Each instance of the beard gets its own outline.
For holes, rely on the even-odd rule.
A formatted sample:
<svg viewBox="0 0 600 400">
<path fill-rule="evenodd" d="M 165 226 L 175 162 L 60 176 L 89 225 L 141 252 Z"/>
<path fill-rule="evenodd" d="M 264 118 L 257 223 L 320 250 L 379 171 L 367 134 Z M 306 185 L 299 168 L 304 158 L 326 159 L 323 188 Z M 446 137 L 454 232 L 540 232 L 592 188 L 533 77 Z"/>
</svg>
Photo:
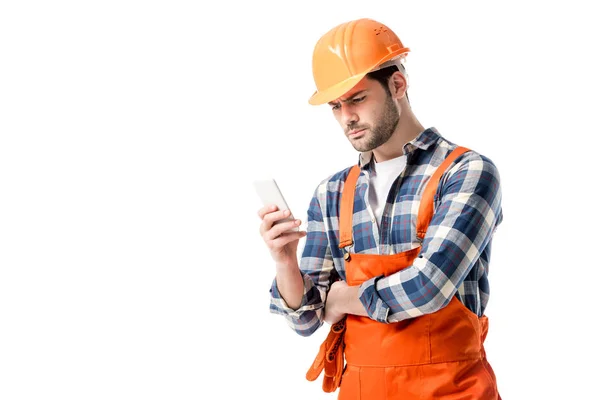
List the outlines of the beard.
<svg viewBox="0 0 600 400">
<path fill-rule="evenodd" d="M 363 137 L 357 140 L 350 140 L 355 150 L 362 152 L 370 151 L 380 146 L 388 141 L 393 134 L 399 121 L 400 114 L 392 97 L 388 95 L 385 102 L 383 111 L 381 116 L 372 128 L 367 125 L 352 124 L 347 127 L 346 133 L 352 130 L 361 129 L 366 129 L 368 130 Z"/>
</svg>

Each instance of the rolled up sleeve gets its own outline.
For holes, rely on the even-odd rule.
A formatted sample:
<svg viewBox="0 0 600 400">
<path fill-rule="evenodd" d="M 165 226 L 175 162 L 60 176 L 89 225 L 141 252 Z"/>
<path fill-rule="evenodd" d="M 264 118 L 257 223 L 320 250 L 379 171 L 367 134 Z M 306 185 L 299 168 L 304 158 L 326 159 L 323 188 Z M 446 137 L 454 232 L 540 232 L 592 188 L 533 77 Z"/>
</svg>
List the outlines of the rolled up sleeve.
<svg viewBox="0 0 600 400">
<path fill-rule="evenodd" d="M 307 232 L 305 244 L 299 264 L 304 283 L 304 294 L 299 308 L 295 310 L 289 307 L 278 291 L 276 279 L 273 280 L 270 291 L 271 295 L 270 306 L 270 311 L 275 314 L 283 315 L 291 328 L 302 336 L 309 336 L 317 330 L 323 323 L 323 314 L 327 290 L 329 289 L 331 275 L 334 270 L 334 266 L 323 218 L 323 213 L 318 196 L 319 188 L 316 189 L 310 203 L 307 215 Z"/>
<path fill-rule="evenodd" d="M 359 289 L 360 300 L 372 319 L 382 322 L 395 322 L 435 312 L 447 305 L 455 294 L 467 275 L 490 242 L 493 234 L 502 219 L 500 176 L 496 167 L 491 160 L 475 152 L 468 152 L 449 170 L 447 179 L 441 183 L 441 200 L 437 202 L 433 217 L 424 239 L 420 253 L 411 266 L 386 277 L 378 276 L 363 282 Z"/>
</svg>

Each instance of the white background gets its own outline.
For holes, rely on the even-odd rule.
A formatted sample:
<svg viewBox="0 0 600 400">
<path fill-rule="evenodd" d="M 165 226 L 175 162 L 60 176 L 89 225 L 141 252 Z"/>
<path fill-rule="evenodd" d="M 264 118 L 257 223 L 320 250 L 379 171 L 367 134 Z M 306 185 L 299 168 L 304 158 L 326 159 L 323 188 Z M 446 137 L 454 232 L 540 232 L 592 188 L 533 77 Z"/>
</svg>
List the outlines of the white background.
<svg viewBox="0 0 600 400">
<path fill-rule="evenodd" d="M 310 383 L 303 378 L 327 331 L 327 325 L 308 339 L 294 334 L 281 317 L 268 313 L 268 292 L 275 269 L 258 231 L 258 198 L 252 190 L 251 179 L 271 176 L 278 181 L 295 215 L 303 220 L 313 190 L 323 178 L 356 162 L 357 156 L 326 107 L 311 107 L 307 102 L 314 89 L 311 72 L 312 48 L 319 37 L 333 26 L 352 18 L 371 17 L 390 26 L 411 50 L 406 65 L 410 80 L 409 96 L 416 115 L 425 127 L 434 126 L 449 140 L 481 152 L 496 162 L 502 177 L 504 221 L 495 236 L 491 266 L 490 330 L 486 348 L 504 399 L 553 399 L 598 398 L 596 359 L 600 356 L 597 341 L 598 245 L 597 173 L 599 64 L 597 20 L 589 2 L 481 1 L 306 2 L 269 2 L 129 1 L 4 1 L 0 8 L 0 399 L 334 399 L 320 391 L 321 380 Z"/>
</svg>

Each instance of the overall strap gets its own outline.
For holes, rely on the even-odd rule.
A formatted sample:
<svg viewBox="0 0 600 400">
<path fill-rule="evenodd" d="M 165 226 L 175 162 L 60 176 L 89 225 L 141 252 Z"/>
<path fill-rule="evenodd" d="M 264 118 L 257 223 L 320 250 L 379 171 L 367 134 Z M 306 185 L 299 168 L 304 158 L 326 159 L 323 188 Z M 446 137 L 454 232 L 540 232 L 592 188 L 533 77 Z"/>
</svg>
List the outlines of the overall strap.
<svg viewBox="0 0 600 400">
<path fill-rule="evenodd" d="M 356 183 L 360 174 L 360 169 L 359 165 L 354 165 L 351 169 L 345 181 L 342 194 L 339 221 L 339 232 L 340 236 L 339 241 L 339 249 L 353 244 L 352 234 L 353 208 Z"/>
<path fill-rule="evenodd" d="M 424 190 L 420 201 L 420 205 L 417 218 L 417 239 L 423 240 L 426 232 L 434 213 L 434 197 L 442 175 L 450 165 L 453 162 L 462 154 L 470 150 L 471 149 L 459 146 L 450 153 L 436 170 L 427 184 Z"/>
</svg>

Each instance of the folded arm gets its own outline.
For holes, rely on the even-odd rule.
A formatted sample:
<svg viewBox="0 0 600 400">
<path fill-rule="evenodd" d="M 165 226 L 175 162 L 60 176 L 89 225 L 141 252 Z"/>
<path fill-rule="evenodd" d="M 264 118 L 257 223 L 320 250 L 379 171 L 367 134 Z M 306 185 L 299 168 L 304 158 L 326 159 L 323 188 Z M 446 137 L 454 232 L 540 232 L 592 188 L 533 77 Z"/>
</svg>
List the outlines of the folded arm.
<svg viewBox="0 0 600 400">
<path fill-rule="evenodd" d="M 441 197 L 423 242 L 421 251 L 412 266 L 386 277 L 375 277 L 352 289 L 348 288 L 345 292 L 347 296 L 355 296 L 349 304 L 356 308 L 356 301 L 361 303 L 369 317 L 380 322 L 395 322 L 438 311 L 448 304 L 483 251 L 490 241 L 495 230 L 502 220 L 500 177 L 495 165 L 488 159 L 476 153 L 470 152 L 465 154 L 449 172 L 441 191 Z"/>
</svg>

